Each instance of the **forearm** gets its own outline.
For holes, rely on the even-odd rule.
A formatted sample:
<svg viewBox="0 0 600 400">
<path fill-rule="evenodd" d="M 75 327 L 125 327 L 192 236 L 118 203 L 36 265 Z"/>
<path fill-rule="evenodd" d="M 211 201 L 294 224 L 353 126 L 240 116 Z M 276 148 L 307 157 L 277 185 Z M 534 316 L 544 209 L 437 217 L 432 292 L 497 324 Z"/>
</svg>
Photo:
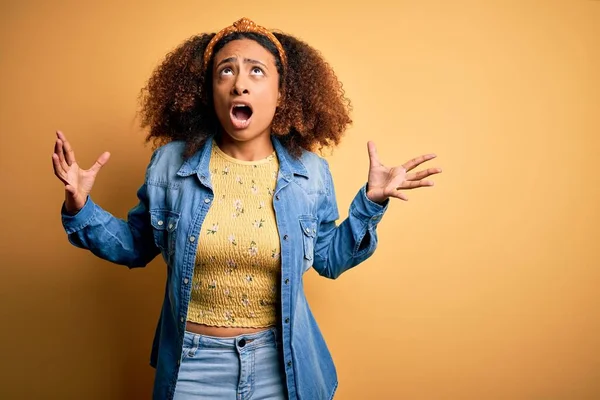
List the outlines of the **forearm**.
<svg viewBox="0 0 600 400">
<path fill-rule="evenodd" d="M 159 252 L 154 243 L 152 232 L 144 227 L 150 226 L 149 217 L 142 203 L 133 208 L 130 212 L 127 220 L 117 218 L 96 204 L 88 197 L 84 206 L 76 215 L 69 215 L 63 207 L 62 219 L 63 227 L 68 235 L 68 239 L 74 246 L 89 250 L 95 255 L 105 260 L 130 267 L 143 267 L 155 257 Z"/>
<path fill-rule="evenodd" d="M 338 277 L 344 272 L 368 259 L 375 251 L 378 243 L 377 226 L 387 208 L 387 201 L 382 204 L 378 204 L 371 201 L 366 197 L 366 189 L 363 185 L 351 204 L 348 217 L 340 224 L 336 226 L 335 222 L 330 220 L 321 224 L 315 251 L 314 267 L 321 275 L 334 279 Z"/>
</svg>

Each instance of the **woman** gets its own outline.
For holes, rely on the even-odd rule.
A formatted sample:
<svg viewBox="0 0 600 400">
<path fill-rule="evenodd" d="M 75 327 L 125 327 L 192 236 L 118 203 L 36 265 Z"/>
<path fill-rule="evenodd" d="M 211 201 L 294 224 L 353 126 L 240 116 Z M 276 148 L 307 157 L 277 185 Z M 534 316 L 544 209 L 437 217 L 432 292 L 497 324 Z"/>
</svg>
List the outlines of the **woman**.
<svg viewBox="0 0 600 400">
<path fill-rule="evenodd" d="M 325 277 L 334 278 L 371 256 L 377 245 L 376 228 L 391 198 L 407 199 L 401 190 L 433 185 L 426 178 L 441 171 L 435 168 L 410 173 L 417 166 L 435 156 L 424 155 L 393 169 L 382 165 L 372 142 L 368 144 L 370 163 L 368 179 L 351 204 L 348 218 L 337 226 L 338 212 L 329 165 L 312 151 L 320 147 L 335 146 L 350 123 L 349 104 L 333 71 L 315 50 L 291 36 L 271 32 L 244 18 L 216 34 L 193 36 L 170 54 L 152 75 L 142 97 L 143 126 L 149 128 L 148 139 L 159 143 L 152 156 L 138 194 L 139 203 L 131 209 L 126 220 L 117 219 L 94 203 L 89 195 L 97 173 L 110 157 L 104 152 L 89 170 L 80 169 L 67 138 L 58 131 L 53 158 L 55 174 L 66 185 L 62 222 L 71 243 L 113 263 L 142 268 L 161 252 L 168 267 L 165 295 L 151 354 L 151 365 L 156 368 L 154 398 L 263 399 L 332 399 L 337 386 L 335 366 L 303 293 L 302 275 L 310 266 Z"/>
</svg>

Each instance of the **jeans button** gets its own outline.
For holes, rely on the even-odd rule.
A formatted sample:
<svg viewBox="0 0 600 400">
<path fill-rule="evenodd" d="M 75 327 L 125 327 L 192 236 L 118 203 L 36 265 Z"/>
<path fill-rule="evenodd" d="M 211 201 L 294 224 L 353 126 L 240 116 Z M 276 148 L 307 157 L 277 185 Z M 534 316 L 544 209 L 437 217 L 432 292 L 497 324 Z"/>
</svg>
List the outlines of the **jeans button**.
<svg viewBox="0 0 600 400">
<path fill-rule="evenodd" d="M 246 341 L 243 337 L 240 341 L 239 339 L 238 345 L 241 347 L 244 347 L 246 345 Z"/>
</svg>

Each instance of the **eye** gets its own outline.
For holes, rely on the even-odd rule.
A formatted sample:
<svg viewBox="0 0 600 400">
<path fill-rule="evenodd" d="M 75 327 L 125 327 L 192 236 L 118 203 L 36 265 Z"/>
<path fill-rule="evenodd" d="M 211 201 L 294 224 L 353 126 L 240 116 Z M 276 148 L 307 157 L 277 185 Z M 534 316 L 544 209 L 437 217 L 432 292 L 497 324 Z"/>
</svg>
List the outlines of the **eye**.
<svg viewBox="0 0 600 400">
<path fill-rule="evenodd" d="M 258 67 L 253 67 L 251 71 L 252 74 L 255 75 L 264 75 L 264 73 L 262 69 Z"/>
<path fill-rule="evenodd" d="M 233 70 L 229 67 L 226 67 L 221 70 L 220 75 L 229 75 L 233 74 Z"/>
</svg>

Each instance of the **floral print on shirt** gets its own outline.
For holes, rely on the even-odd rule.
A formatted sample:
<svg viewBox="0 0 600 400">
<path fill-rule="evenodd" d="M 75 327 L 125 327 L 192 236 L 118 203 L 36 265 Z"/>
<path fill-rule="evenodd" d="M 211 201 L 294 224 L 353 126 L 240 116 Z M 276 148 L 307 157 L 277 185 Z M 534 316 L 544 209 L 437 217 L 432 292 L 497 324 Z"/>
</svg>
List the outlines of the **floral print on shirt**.
<svg viewBox="0 0 600 400">
<path fill-rule="evenodd" d="M 255 163 L 239 162 L 226 155 L 214 145 L 210 163 L 211 179 L 216 200 L 211 206 L 204 222 L 204 233 L 198 243 L 197 261 L 194 272 L 191 299 L 188 312 L 188 319 L 194 322 L 217 326 L 260 327 L 276 324 L 277 291 L 280 269 L 280 259 L 279 238 L 272 204 L 278 172 L 278 164 L 275 153 Z"/>
</svg>

